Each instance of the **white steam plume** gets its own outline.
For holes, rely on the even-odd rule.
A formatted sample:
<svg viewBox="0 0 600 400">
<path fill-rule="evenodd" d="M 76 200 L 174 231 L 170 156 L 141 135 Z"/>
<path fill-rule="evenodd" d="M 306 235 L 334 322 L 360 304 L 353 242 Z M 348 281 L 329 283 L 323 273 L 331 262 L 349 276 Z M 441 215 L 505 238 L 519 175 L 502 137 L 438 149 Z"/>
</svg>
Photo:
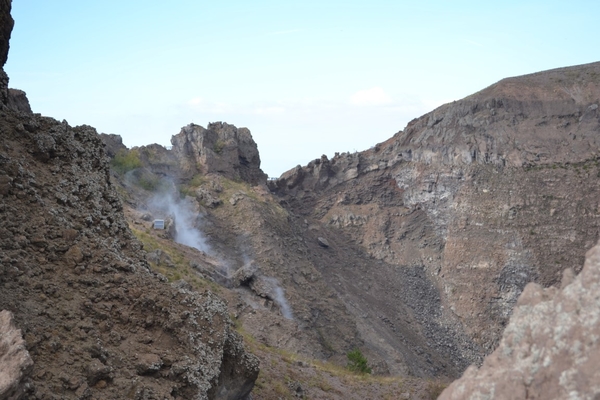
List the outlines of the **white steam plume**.
<svg viewBox="0 0 600 400">
<path fill-rule="evenodd" d="M 211 249 L 207 242 L 206 238 L 197 226 L 201 223 L 201 215 L 193 210 L 192 204 L 186 200 L 181 200 L 177 201 L 173 195 L 168 193 L 158 194 L 150 201 L 151 206 L 172 217 L 175 223 L 175 235 L 174 240 L 178 243 L 186 245 L 207 253 L 211 253 Z"/>
<path fill-rule="evenodd" d="M 283 288 L 279 284 L 278 279 L 271 277 L 263 277 L 264 280 L 268 282 L 273 288 L 273 293 L 274 301 L 278 306 L 284 318 L 292 320 L 294 319 L 291 307 L 290 306 L 285 297 L 285 293 Z"/>
</svg>

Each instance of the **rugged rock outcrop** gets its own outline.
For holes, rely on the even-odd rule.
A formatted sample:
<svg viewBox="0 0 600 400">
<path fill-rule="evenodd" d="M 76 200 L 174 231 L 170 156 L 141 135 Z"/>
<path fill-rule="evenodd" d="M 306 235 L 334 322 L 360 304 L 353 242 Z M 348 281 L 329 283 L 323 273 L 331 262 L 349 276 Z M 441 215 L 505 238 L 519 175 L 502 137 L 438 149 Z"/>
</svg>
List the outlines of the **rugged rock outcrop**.
<svg viewBox="0 0 600 400">
<path fill-rule="evenodd" d="M 121 151 L 126 151 L 127 147 L 123 143 L 121 135 L 112 134 L 108 134 L 102 133 L 98 135 L 104 143 L 106 152 L 108 157 L 113 158 Z"/>
<path fill-rule="evenodd" d="M 0 399 L 15 399 L 20 397 L 27 392 L 29 388 L 27 380 L 33 364 L 32 360 L 27 350 L 20 330 L 15 327 L 13 320 L 13 315 L 9 311 L 3 310 L 0 315 Z"/>
<path fill-rule="evenodd" d="M 561 289 L 555 287 L 544 289 L 536 283 L 528 284 L 520 297 L 497 349 L 486 358 L 481 368 L 471 366 L 459 380 L 452 383 L 441 395 L 440 399 L 562 399 L 594 399 L 600 397 L 600 341 L 598 335 L 600 331 L 600 244 L 587 252 L 584 269 L 574 278 L 572 270 L 565 270 Z"/>
<path fill-rule="evenodd" d="M 14 111 L 30 114 L 32 113 L 29 102 L 24 91 L 16 89 L 8 89 L 8 100 L 7 104 L 10 109 Z"/>
<path fill-rule="evenodd" d="M 191 124 L 183 128 L 179 134 L 172 137 L 171 142 L 173 146 L 172 150 L 181 164 L 181 168 L 184 173 L 218 173 L 230 179 L 240 179 L 254 185 L 265 182 L 267 177 L 260 168 L 260 159 L 257 146 L 247 128 L 239 128 L 222 122 L 210 123 L 206 129 L 198 125 Z"/>
</svg>

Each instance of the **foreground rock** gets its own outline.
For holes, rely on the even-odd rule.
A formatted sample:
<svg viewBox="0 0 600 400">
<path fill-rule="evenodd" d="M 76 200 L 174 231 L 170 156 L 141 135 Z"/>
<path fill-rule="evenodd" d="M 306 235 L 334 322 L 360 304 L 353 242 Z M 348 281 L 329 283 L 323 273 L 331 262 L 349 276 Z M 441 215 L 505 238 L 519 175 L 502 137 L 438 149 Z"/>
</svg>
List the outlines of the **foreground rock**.
<svg viewBox="0 0 600 400">
<path fill-rule="evenodd" d="M 26 389 L 28 399 L 117 398 L 148 399 L 236 399 L 245 397 L 251 390 L 258 375 L 258 360 L 244 350 L 241 338 L 234 330 L 225 304 L 210 292 L 198 293 L 167 284 L 165 278 L 150 271 L 140 244 L 132 235 L 124 218 L 122 205 L 110 180 L 110 172 L 103 143 L 93 128 L 86 126 L 72 128 L 66 123 L 31 113 L 24 92 L 13 90 L 9 97 L 3 70 L 1 76 L 0 147 L 0 308 L 11 311 L 25 338 L 25 344 L 6 312 L 0 313 L 0 398 L 19 399 Z M 0 1 L 0 61 L 4 64 L 12 23 L 9 1 Z"/>
<path fill-rule="evenodd" d="M 258 374 L 257 360 L 245 352 L 240 338 L 234 331 L 224 303 L 209 292 L 199 294 L 171 286 L 150 271 L 139 242 L 133 237 L 124 219 L 121 203 L 110 181 L 110 173 L 102 142 L 92 128 L 84 126 L 74 128 L 49 118 L 10 111 L 1 114 L 0 127 L 3 146 L 0 152 L 0 307 L 12 311 L 18 326 L 22 328 L 34 364 L 32 379 L 35 388 L 30 398 L 121 398 L 125 394 L 134 398 L 239 398 L 249 393 Z"/>
<path fill-rule="evenodd" d="M 587 254 L 584 268 L 576 278 L 572 279 L 572 272 L 566 271 L 563 278 L 563 287 L 559 290 L 555 288 L 543 289 L 537 284 L 531 283 L 526 287 L 519 300 L 498 348 L 486 358 L 481 368 L 470 367 L 463 376 L 444 391 L 439 399 L 597 399 L 600 395 L 600 341 L 598 335 L 600 331 L 600 245 L 596 245 Z"/>
<path fill-rule="evenodd" d="M 13 315 L 4 309 L 0 314 L 0 399 L 20 398 L 30 387 L 26 380 L 33 364 L 31 357 L 25 347 L 25 343 L 20 330 L 16 328 L 13 322 Z"/>
</svg>

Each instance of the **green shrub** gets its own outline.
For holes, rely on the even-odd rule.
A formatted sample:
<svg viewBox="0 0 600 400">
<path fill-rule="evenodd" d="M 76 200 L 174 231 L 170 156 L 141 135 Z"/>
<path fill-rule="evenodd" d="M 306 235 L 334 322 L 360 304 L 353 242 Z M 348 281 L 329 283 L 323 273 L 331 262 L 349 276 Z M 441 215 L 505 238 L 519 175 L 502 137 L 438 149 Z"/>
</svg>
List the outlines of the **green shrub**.
<svg viewBox="0 0 600 400">
<path fill-rule="evenodd" d="M 160 179 L 154 176 L 143 176 L 138 180 L 137 185 L 148 191 L 154 191 L 160 187 L 161 183 Z"/>
<path fill-rule="evenodd" d="M 358 348 L 356 348 L 348 353 L 347 352 L 348 363 L 347 368 L 351 371 L 363 374 L 371 374 L 372 372 L 371 368 L 367 364 L 367 360 Z"/>
<path fill-rule="evenodd" d="M 216 141 L 216 143 L 214 144 L 213 151 L 217 154 L 221 154 L 224 148 L 226 143 L 220 139 Z"/>
<path fill-rule="evenodd" d="M 111 165 L 114 170 L 119 173 L 123 174 L 134 169 L 142 167 L 142 163 L 139 156 L 137 149 L 128 150 L 126 149 L 120 149 L 111 161 Z"/>
</svg>

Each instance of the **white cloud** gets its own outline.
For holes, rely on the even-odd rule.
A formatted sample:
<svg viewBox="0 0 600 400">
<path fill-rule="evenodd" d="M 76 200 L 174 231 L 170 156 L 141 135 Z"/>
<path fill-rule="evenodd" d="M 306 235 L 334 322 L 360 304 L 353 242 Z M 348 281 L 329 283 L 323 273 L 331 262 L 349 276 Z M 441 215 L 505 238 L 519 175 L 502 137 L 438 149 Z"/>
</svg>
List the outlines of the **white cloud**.
<svg viewBox="0 0 600 400">
<path fill-rule="evenodd" d="M 187 101 L 187 106 L 196 111 L 208 113 L 214 113 L 219 114 L 228 112 L 232 108 L 225 103 L 219 102 L 213 102 L 207 101 L 200 97 L 195 97 Z"/>
<path fill-rule="evenodd" d="M 255 108 L 252 112 L 252 113 L 261 115 L 265 115 L 280 114 L 285 112 L 285 108 L 280 106 L 267 106 L 265 107 L 261 107 Z"/>
<path fill-rule="evenodd" d="M 373 88 L 362 90 L 355 93 L 350 97 L 350 103 L 356 105 L 362 106 L 377 105 L 383 105 L 388 104 L 392 102 L 392 98 L 380 87 L 373 87 Z"/>
<path fill-rule="evenodd" d="M 194 97 L 188 101 L 188 105 L 192 106 L 196 106 L 200 105 L 203 101 L 204 100 L 200 97 Z"/>
</svg>

